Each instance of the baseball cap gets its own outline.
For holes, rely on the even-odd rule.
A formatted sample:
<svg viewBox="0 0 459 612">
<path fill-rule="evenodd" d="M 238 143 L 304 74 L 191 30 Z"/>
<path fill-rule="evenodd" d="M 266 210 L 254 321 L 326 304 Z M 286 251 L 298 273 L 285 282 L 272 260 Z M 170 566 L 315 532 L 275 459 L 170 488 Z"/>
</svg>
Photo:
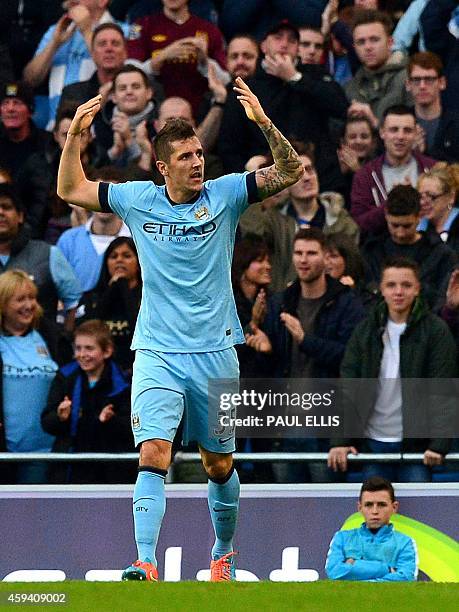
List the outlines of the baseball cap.
<svg viewBox="0 0 459 612">
<path fill-rule="evenodd" d="M 276 34 L 283 30 L 288 30 L 292 32 L 297 40 L 298 41 L 300 40 L 300 36 L 298 28 L 291 23 L 286 19 L 284 19 L 277 23 L 268 30 L 265 34 L 264 39 L 270 35 Z"/>
<path fill-rule="evenodd" d="M 34 98 L 32 89 L 28 87 L 25 83 L 19 81 L 17 82 L 11 82 L 6 84 L 3 88 L 1 92 L 1 102 L 6 98 L 17 98 L 24 102 L 28 107 L 33 112 Z"/>
</svg>

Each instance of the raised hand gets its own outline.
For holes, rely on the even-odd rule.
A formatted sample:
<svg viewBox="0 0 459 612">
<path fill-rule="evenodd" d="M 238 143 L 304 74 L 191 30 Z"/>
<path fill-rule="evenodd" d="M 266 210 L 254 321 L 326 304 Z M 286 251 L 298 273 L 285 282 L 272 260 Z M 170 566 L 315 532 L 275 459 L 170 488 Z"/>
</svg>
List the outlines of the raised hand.
<svg viewBox="0 0 459 612">
<path fill-rule="evenodd" d="M 114 408 L 113 404 L 107 404 L 102 410 L 99 415 L 99 420 L 101 423 L 105 423 L 112 419 L 115 414 Z"/>
<path fill-rule="evenodd" d="M 258 293 L 252 308 L 251 324 L 257 327 L 262 324 L 266 315 L 267 309 L 266 295 L 266 291 L 262 288 Z"/>
<path fill-rule="evenodd" d="M 236 84 L 233 88 L 237 94 L 237 98 L 241 103 L 245 111 L 248 118 L 260 125 L 269 125 L 270 121 L 266 115 L 258 99 L 243 80 L 238 76 L 235 81 Z"/>
<path fill-rule="evenodd" d="M 290 314 L 286 313 L 281 313 L 280 318 L 291 335 L 294 340 L 299 344 L 303 341 L 305 334 L 300 322 L 299 319 Z"/>
<path fill-rule="evenodd" d="M 78 107 L 69 129 L 68 135 L 77 135 L 86 129 L 88 129 L 91 125 L 95 115 L 99 111 L 101 103 L 101 96 L 100 94 L 89 100 Z"/>
<path fill-rule="evenodd" d="M 71 412 L 72 402 L 68 396 L 65 396 L 64 400 L 60 403 L 57 409 L 57 413 L 58 419 L 62 422 L 67 420 L 70 416 Z"/>
<path fill-rule="evenodd" d="M 272 346 L 270 341 L 267 335 L 255 325 L 252 325 L 252 333 L 245 336 L 246 342 L 248 346 L 252 348 L 258 352 L 265 353 L 270 353 L 272 350 Z"/>
<path fill-rule="evenodd" d="M 55 28 L 52 36 L 54 41 L 57 46 L 61 46 L 63 44 L 68 41 L 73 34 L 75 30 L 75 24 L 69 16 L 70 15 L 64 14 L 58 21 Z"/>
<path fill-rule="evenodd" d="M 451 274 L 449 281 L 447 290 L 446 295 L 446 303 L 447 307 L 453 310 L 459 309 L 459 269 L 455 269 Z"/>
</svg>

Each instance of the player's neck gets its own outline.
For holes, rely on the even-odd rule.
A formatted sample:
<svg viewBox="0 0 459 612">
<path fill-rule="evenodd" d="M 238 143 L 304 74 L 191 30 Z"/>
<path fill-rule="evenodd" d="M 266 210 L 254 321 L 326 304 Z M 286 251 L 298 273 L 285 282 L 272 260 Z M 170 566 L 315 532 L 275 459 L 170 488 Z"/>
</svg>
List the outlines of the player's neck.
<svg viewBox="0 0 459 612">
<path fill-rule="evenodd" d="M 190 13 L 187 6 L 183 6 L 182 8 L 176 10 L 168 9 L 164 6 L 164 15 L 168 18 L 173 21 L 177 24 L 180 25 L 186 22 L 190 18 Z"/>
<path fill-rule="evenodd" d="M 196 191 L 187 189 L 177 188 L 170 184 L 166 180 L 166 196 L 172 204 L 191 204 L 195 202 L 201 193 Z"/>
</svg>

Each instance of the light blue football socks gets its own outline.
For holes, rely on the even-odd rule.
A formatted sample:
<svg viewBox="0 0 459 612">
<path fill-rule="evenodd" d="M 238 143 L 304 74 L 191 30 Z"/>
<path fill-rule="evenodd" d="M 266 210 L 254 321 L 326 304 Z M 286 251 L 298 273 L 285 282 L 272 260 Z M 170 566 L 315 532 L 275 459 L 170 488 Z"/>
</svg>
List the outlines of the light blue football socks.
<svg viewBox="0 0 459 612">
<path fill-rule="evenodd" d="M 156 468 L 141 466 L 138 475 L 134 490 L 133 501 L 133 512 L 135 537 L 138 553 L 138 559 L 142 561 L 148 561 L 157 566 L 156 553 L 156 548 L 162 521 L 165 511 L 165 488 L 164 483 L 167 472 Z"/>
<path fill-rule="evenodd" d="M 238 475 L 233 466 L 225 479 L 209 479 L 208 484 L 208 503 L 212 522 L 216 538 L 215 543 L 212 549 L 212 559 L 216 560 L 233 551 L 233 538 L 236 528 L 239 506 L 240 484 Z"/>
</svg>

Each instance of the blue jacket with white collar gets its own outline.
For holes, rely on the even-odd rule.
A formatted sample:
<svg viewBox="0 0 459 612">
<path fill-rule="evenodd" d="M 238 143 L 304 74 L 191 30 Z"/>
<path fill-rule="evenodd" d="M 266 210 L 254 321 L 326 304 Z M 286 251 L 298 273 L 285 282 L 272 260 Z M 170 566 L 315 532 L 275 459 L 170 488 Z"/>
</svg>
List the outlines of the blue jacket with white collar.
<svg viewBox="0 0 459 612">
<path fill-rule="evenodd" d="M 418 559 L 415 541 L 411 538 L 395 530 L 392 524 L 382 526 L 375 534 L 364 523 L 357 529 L 339 531 L 335 534 L 330 544 L 325 567 L 328 578 L 334 580 L 355 580 L 380 582 L 391 581 L 416 581 L 418 572 Z M 354 559 L 354 564 L 346 563 L 348 558 Z"/>
</svg>

